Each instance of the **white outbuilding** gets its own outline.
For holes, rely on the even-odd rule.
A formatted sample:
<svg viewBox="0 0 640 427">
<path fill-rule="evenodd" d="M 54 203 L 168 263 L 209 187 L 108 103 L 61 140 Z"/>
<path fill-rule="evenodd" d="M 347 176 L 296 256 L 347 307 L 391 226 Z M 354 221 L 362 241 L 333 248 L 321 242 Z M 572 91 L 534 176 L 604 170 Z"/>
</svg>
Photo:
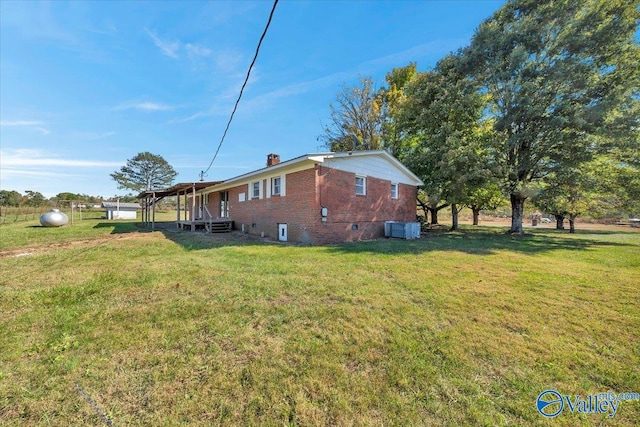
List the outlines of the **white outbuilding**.
<svg viewBox="0 0 640 427">
<path fill-rule="evenodd" d="M 115 202 L 103 202 L 102 205 L 106 210 L 106 219 L 110 220 L 123 219 L 137 219 L 137 210 L 141 207 L 139 203 Z"/>
</svg>

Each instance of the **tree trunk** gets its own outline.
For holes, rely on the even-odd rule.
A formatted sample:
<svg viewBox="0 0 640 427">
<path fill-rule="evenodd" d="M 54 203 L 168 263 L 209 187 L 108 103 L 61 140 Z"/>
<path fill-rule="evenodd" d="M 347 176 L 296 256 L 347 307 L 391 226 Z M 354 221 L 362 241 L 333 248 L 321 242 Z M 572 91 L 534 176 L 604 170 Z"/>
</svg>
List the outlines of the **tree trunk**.
<svg viewBox="0 0 640 427">
<path fill-rule="evenodd" d="M 424 212 L 425 214 L 425 222 L 428 222 L 428 206 L 424 203 L 421 201 L 419 197 L 417 197 L 417 203 Z"/>
<path fill-rule="evenodd" d="M 438 211 L 449 206 L 449 204 L 444 204 L 440 206 L 437 206 L 437 203 L 434 207 L 430 206 L 427 206 L 428 209 L 431 216 L 431 224 L 433 225 L 437 225 L 438 223 Z"/>
<path fill-rule="evenodd" d="M 556 214 L 555 216 L 556 220 L 556 229 L 559 230 L 563 230 L 564 228 L 564 222 L 565 216 L 560 214 Z"/>
<path fill-rule="evenodd" d="M 575 233 L 575 223 L 576 215 L 569 215 L 569 219 L 570 231 L 571 234 Z"/>
<path fill-rule="evenodd" d="M 476 207 L 472 207 L 473 217 L 473 225 L 475 226 L 479 225 L 479 213 L 481 209 Z"/>
<path fill-rule="evenodd" d="M 438 210 L 439 209 L 435 208 L 428 207 L 429 212 L 431 219 L 431 225 L 437 225 L 438 223 Z"/>
<path fill-rule="evenodd" d="M 452 218 L 452 225 L 450 229 L 450 231 L 454 231 L 458 230 L 458 213 L 459 211 L 457 207 L 457 204 L 453 203 L 451 204 Z"/>
<path fill-rule="evenodd" d="M 510 233 L 516 233 L 522 236 L 523 232 L 523 219 L 524 203 L 526 199 L 519 191 L 515 193 L 511 193 L 510 197 L 512 212 L 512 222 L 511 226 Z"/>
</svg>

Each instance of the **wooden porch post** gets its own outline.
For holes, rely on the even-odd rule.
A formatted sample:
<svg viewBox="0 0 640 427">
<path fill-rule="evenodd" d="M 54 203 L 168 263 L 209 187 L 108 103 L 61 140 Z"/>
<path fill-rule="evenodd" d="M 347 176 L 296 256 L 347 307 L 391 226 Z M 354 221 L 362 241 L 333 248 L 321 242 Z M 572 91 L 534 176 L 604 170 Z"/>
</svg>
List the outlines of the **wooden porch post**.
<svg viewBox="0 0 640 427">
<path fill-rule="evenodd" d="M 156 198 L 155 191 L 151 194 L 153 194 L 153 203 L 152 210 L 153 208 L 152 215 L 152 220 L 151 227 L 153 231 L 155 228 L 155 214 L 156 202 Z"/>
<path fill-rule="evenodd" d="M 187 190 L 185 187 L 184 194 L 185 199 L 184 204 L 184 221 L 186 222 L 188 218 L 187 211 L 188 213 L 188 203 Z"/>
<path fill-rule="evenodd" d="M 191 218 L 191 231 L 194 232 L 195 230 L 195 214 L 196 204 L 195 183 L 193 183 L 192 186 L 192 197 Z"/>
<path fill-rule="evenodd" d="M 180 213 L 181 209 L 180 200 L 180 193 L 178 189 L 176 194 L 177 200 L 177 213 L 176 211 L 177 217 L 176 222 L 177 228 L 180 228 L 179 222 L 180 220 Z"/>
</svg>

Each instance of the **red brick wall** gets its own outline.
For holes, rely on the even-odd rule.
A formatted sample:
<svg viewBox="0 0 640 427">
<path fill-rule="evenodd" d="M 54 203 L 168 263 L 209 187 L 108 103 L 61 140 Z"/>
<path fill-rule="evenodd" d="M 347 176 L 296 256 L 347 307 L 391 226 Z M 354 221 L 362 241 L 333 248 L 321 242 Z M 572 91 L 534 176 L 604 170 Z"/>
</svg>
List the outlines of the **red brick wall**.
<svg viewBox="0 0 640 427">
<path fill-rule="evenodd" d="M 416 222 L 416 187 L 403 184 L 398 184 L 398 199 L 391 199 L 391 181 L 366 176 L 366 195 L 355 195 L 355 174 L 325 167 L 319 167 L 320 192 L 319 197 L 321 205 L 328 209 L 327 221 L 318 225 L 316 233 L 318 243 L 332 243 L 370 239 L 384 236 L 384 222 L 390 220 L 412 222 Z"/>
<path fill-rule="evenodd" d="M 246 231 L 253 234 L 262 234 L 277 240 L 279 223 L 287 223 L 288 241 L 318 244 L 336 243 L 376 238 L 384 235 L 384 222 L 390 220 L 411 222 L 416 221 L 416 188 L 408 185 L 398 184 L 398 199 L 391 199 L 391 181 L 366 177 L 366 195 L 355 195 L 355 174 L 321 166 L 314 168 L 286 175 L 286 196 L 264 197 L 269 181 L 263 182 L 263 198 L 249 200 L 248 194 L 249 189 L 247 184 L 229 189 L 229 217 L 234 220 L 234 228 L 241 231 L 243 223 Z M 219 215 L 219 193 L 212 193 L 209 197 L 209 209 L 215 217 Z M 322 223 L 321 206 L 328 209 L 327 221 Z M 245 193 L 245 202 L 239 202 L 239 195 Z"/>
<path fill-rule="evenodd" d="M 316 174 L 316 169 L 309 169 L 303 171 L 287 174 L 285 182 L 286 189 L 285 196 L 272 195 L 269 199 L 265 197 L 269 180 L 263 180 L 263 198 L 248 200 L 248 185 L 243 185 L 229 190 L 229 217 L 234 220 L 235 229 L 241 230 L 243 223 L 246 231 L 253 234 L 264 233 L 266 237 L 278 238 L 278 223 L 287 223 L 287 235 L 289 241 L 309 243 L 314 243 L 309 232 L 309 228 L 314 220 L 319 221 L 320 214 L 315 190 Z M 244 192 L 246 198 L 245 202 L 239 202 L 239 195 Z"/>
</svg>

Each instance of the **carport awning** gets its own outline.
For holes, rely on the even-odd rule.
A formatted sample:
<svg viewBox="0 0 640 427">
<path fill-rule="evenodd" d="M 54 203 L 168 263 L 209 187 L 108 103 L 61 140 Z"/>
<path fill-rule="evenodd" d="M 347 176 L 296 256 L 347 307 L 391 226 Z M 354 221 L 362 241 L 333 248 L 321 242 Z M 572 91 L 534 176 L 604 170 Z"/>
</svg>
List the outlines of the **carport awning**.
<svg viewBox="0 0 640 427">
<path fill-rule="evenodd" d="M 187 192 L 196 191 L 225 182 L 223 181 L 214 181 L 206 182 L 200 181 L 193 183 L 179 183 L 167 189 L 147 190 L 140 193 L 137 197 L 139 199 L 146 199 L 155 196 L 157 201 L 168 196 L 176 196 L 179 194 L 183 194 Z"/>
</svg>

